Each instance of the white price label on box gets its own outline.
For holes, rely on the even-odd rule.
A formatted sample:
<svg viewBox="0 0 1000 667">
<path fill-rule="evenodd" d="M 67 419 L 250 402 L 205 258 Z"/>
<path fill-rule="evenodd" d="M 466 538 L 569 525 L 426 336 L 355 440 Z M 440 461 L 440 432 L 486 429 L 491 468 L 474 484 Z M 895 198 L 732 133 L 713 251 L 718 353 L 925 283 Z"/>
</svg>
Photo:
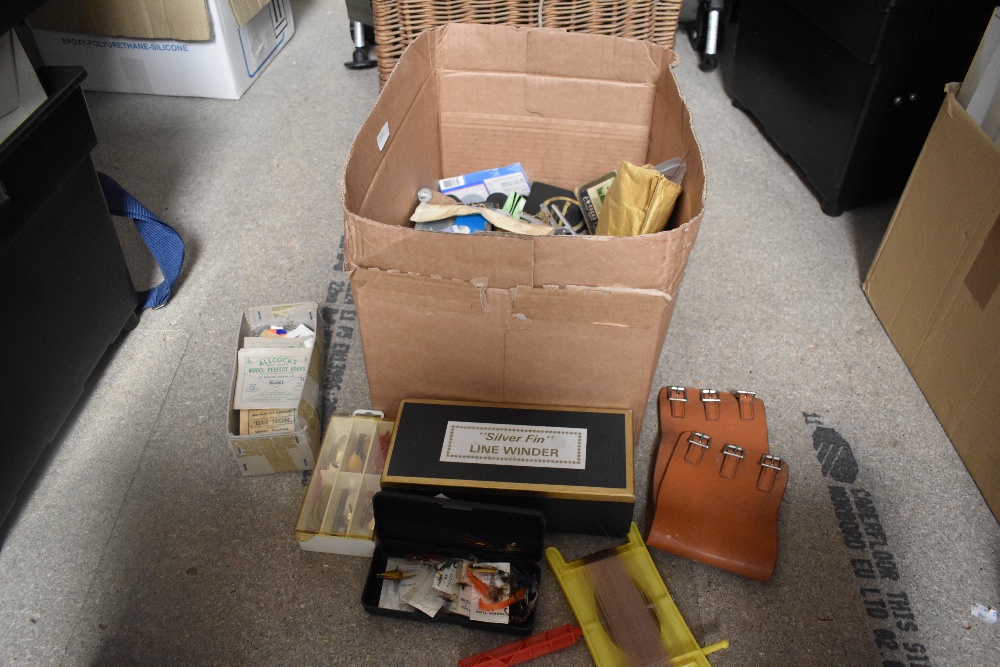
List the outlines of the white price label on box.
<svg viewBox="0 0 1000 667">
<path fill-rule="evenodd" d="M 387 121 L 382 127 L 377 136 L 377 142 L 378 148 L 380 152 L 384 149 L 390 135 L 389 125 Z"/>
</svg>

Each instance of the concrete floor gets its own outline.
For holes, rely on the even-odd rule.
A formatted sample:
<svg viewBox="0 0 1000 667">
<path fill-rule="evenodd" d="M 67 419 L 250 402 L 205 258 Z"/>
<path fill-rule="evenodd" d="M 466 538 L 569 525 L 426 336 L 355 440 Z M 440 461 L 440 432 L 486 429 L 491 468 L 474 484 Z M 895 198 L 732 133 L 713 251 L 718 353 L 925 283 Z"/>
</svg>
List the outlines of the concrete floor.
<svg viewBox="0 0 1000 667">
<path fill-rule="evenodd" d="M 455 665 L 458 658 L 508 642 L 504 635 L 366 615 L 359 602 L 367 559 L 300 551 L 292 530 L 304 489 L 300 473 L 243 478 L 227 447 L 225 421 L 239 313 L 252 305 L 310 300 L 346 305 L 346 277 L 336 269 L 343 228 L 338 186 L 349 144 L 378 94 L 377 73 L 342 68 L 351 53 L 344 4 L 335 0 L 296 0 L 294 39 L 240 102 L 88 93 L 99 142 L 94 162 L 179 230 L 189 244 L 187 266 L 168 307 L 144 313 L 140 325 L 110 350 L 84 397 L 41 462 L 22 502 L 9 519 L 0 555 L 0 665 L 140 665 Z M 893 202 L 827 218 L 796 173 L 724 94 L 718 73 L 703 74 L 683 37 L 676 72 L 705 152 L 709 182 L 707 210 L 653 383 L 754 390 L 766 402 L 772 450 L 789 462 L 791 475 L 781 512 L 779 561 L 771 582 L 763 584 L 657 551 L 653 559 L 695 636 L 704 645 L 728 638 L 732 646 L 709 657 L 715 667 L 758 665 L 1000 665 L 999 628 L 969 615 L 975 602 L 1000 607 L 1000 528 L 859 289 L 893 211 Z M 829 486 L 871 494 L 899 579 L 864 578 L 870 555 L 844 546 Z M 341 387 L 326 386 L 325 405 L 342 415 L 367 405 L 368 394 L 357 330 Z M 852 480 L 836 480 L 822 465 L 813 444 L 834 432 L 849 444 L 860 469 Z M 544 630 L 574 619 L 545 565 L 537 628 Z M 546 539 L 570 560 L 610 544 L 605 539 L 553 534 Z M 655 418 L 646 421 L 635 455 L 641 498 L 655 438 Z M 540 667 L 591 664 L 583 642 L 535 663 Z M 887 619 L 876 618 L 879 602 L 896 604 Z"/>
</svg>

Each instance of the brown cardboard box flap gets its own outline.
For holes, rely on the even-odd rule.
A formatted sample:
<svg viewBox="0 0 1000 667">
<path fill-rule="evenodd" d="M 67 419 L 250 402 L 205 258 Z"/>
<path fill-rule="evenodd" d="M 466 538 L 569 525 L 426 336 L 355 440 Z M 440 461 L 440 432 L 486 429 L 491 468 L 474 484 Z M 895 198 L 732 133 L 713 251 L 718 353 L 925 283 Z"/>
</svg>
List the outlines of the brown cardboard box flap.
<svg viewBox="0 0 1000 667">
<path fill-rule="evenodd" d="M 351 274 L 359 317 L 365 324 L 360 331 L 364 348 L 384 351 L 381 355 L 365 358 L 373 406 L 393 419 L 401 401 L 408 397 L 569 406 L 598 406 L 630 410 L 640 425 L 674 301 L 659 293 L 533 288 L 498 289 L 460 281 L 360 269 Z M 638 393 L 632 389 L 639 382 L 646 389 Z M 391 317 L 377 318 L 374 313 L 391 313 Z"/>
<path fill-rule="evenodd" d="M 370 267 L 467 281 L 484 276 L 492 288 L 548 285 L 655 289 L 671 295 L 678 287 L 701 220 L 706 189 L 701 153 L 691 121 L 670 70 L 677 57 L 667 49 L 644 42 L 547 29 L 452 24 L 426 32 L 410 45 L 353 145 L 344 174 L 345 268 Z M 446 239 L 441 234 L 413 231 L 408 220 L 421 187 L 437 188 L 437 179 L 520 161 L 530 179 L 571 188 L 618 167 L 624 158 L 636 164 L 652 164 L 680 156 L 688 162 L 688 173 L 668 231 L 636 238 L 556 237 L 532 239 L 502 234 Z"/>
<path fill-rule="evenodd" d="M 995 413 L 1000 400 L 1000 301 L 995 290 L 1000 278 L 1000 229 L 1000 150 L 958 103 L 951 85 L 863 286 L 873 308 L 995 514 L 1000 517 L 1000 437 L 995 427 Z"/>
<path fill-rule="evenodd" d="M 145 39 L 170 39 L 182 41 L 205 41 L 213 39 L 213 28 L 206 0 L 50 0 L 29 18 L 32 28 L 64 32 Z M 269 0 L 227 0 L 239 25 L 244 25 L 267 4 Z"/>
</svg>

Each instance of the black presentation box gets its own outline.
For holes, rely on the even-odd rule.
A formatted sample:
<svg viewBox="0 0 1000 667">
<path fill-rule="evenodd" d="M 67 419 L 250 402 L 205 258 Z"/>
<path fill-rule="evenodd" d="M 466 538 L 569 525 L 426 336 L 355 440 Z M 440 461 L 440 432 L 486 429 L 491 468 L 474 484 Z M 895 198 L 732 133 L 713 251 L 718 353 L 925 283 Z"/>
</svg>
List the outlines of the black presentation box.
<svg viewBox="0 0 1000 667">
<path fill-rule="evenodd" d="M 481 562 L 508 562 L 535 583 L 531 599 L 536 600 L 541 581 L 540 563 L 544 552 L 545 519 L 541 512 L 527 509 L 386 491 L 381 491 L 372 498 L 376 544 L 362 595 L 362 604 L 369 613 L 411 620 L 448 623 L 511 634 L 526 635 L 532 632 L 535 621 L 534 607 L 528 614 L 514 614 L 512 622 L 503 624 L 482 622 L 441 611 L 433 618 L 417 610 L 386 609 L 379 606 L 383 587 L 397 584 L 392 580 L 380 578 L 380 574 L 392 569 L 388 566 L 389 558 L 406 559 L 436 557 L 443 559 L 472 557 Z"/>
<path fill-rule="evenodd" d="M 632 423 L 630 411 L 409 399 L 402 402 L 382 479 L 382 488 L 448 495 L 452 498 L 501 503 L 541 510 L 545 514 L 547 526 L 552 531 L 621 536 L 627 533 L 632 521 L 634 498 Z"/>
</svg>

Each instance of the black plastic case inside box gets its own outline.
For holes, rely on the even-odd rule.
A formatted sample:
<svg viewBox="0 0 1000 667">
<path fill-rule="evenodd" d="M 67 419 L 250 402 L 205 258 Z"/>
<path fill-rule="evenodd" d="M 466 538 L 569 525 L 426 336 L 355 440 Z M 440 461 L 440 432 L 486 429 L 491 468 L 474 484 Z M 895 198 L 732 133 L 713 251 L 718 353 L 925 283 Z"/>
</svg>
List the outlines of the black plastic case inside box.
<svg viewBox="0 0 1000 667">
<path fill-rule="evenodd" d="M 625 536 L 632 522 L 634 497 L 632 424 L 630 411 L 409 399 L 402 402 L 382 479 L 382 488 L 444 495 L 453 498 L 540 509 L 544 514 L 549 531 Z M 549 450 L 550 433 L 561 440 L 564 453 L 568 439 L 579 438 L 578 462 Z"/>
<path fill-rule="evenodd" d="M 545 518 L 540 511 L 386 491 L 381 491 L 372 498 L 376 544 L 362 595 L 362 604 L 368 613 L 418 621 L 443 622 L 492 631 L 523 635 L 532 633 L 536 615 L 533 610 L 524 622 L 505 624 L 485 623 L 440 611 L 433 619 L 420 611 L 403 611 L 380 608 L 379 602 L 383 586 L 394 583 L 378 576 L 387 570 L 387 557 L 409 558 L 433 556 L 467 558 L 473 557 L 482 562 L 507 561 L 529 574 L 540 586 L 541 580 L 540 562 L 544 551 Z"/>
</svg>

